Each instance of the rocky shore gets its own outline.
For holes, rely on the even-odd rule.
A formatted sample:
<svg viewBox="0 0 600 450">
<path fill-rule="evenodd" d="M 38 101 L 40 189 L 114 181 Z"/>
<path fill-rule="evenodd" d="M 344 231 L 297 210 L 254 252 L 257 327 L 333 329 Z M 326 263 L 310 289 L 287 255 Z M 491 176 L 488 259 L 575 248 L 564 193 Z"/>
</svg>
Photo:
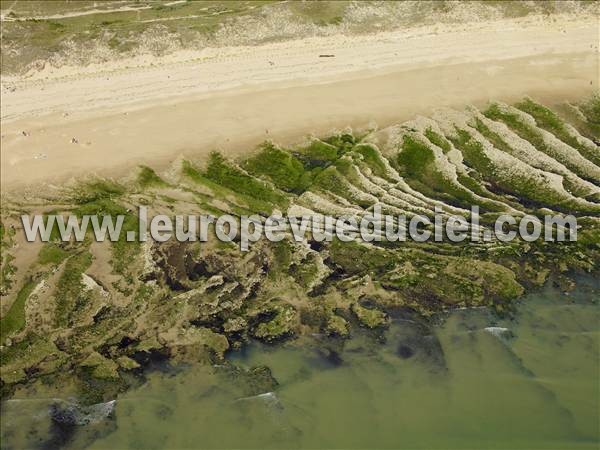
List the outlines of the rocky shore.
<svg viewBox="0 0 600 450">
<path fill-rule="evenodd" d="M 357 132 L 345 130 L 286 149 L 268 141 L 247 158 L 232 161 L 215 152 L 204 164 L 179 159 L 160 175 L 144 166 L 126 179 L 85 179 L 36 199 L 4 198 L 2 209 L 2 399 L 38 384 L 70 386 L 81 405 L 105 403 L 141 380 L 145 371 L 156 362 L 223 364 L 225 355 L 255 339 L 273 345 L 307 335 L 323 336 L 325 352 L 335 361 L 335 349 L 360 328 L 376 335 L 395 317 L 408 315 L 426 326 L 432 313 L 487 305 L 501 314 L 510 313 L 512 301 L 551 278 L 568 291 L 572 273 L 599 271 L 600 231 L 600 104 L 597 96 L 588 101 L 549 109 L 529 98 L 512 105 L 492 102 L 487 109 L 444 110 L 391 127 Z M 432 215 L 434 206 L 444 206 L 446 214 L 468 214 L 469 205 L 480 206 L 482 233 L 501 213 L 542 215 L 549 211 L 576 215 L 580 227 L 577 242 L 563 242 L 395 243 L 329 242 L 259 241 L 247 252 L 240 252 L 236 244 L 211 240 L 205 243 L 93 242 L 90 235 L 82 242 L 25 243 L 19 216 L 26 213 L 125 214 L 125 229 L 137 230 L 136 206 L 145 205 L 152 214 L 259 214 L 265 217 L 274 211 L 366 215 L 377 205 L 389 214 Z M 266 367 L 243 373 L 227 363 L 231 375 L 248 381 L 248 396 L 265 391 L 251 388 L 254 383 L 275 383 Z M 410 347 L 399 349 L 400 356 L 410 354 Z"/>
</svg>

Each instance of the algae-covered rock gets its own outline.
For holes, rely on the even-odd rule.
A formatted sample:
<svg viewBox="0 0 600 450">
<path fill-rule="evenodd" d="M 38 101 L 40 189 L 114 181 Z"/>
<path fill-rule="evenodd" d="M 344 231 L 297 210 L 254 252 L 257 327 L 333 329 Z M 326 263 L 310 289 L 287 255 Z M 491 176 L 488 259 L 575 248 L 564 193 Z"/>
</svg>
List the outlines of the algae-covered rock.
<svg viewBox="0 0 600 450">
<path fill-rule="evenodd" d="M 223 325 L 223 329 L 225 333 L 236 333 L 245 330 L 247 327 L 247 321 L 241 317 L 236 317 L 227 320 Z"/>
<path fill-rule="evenodd" d="M 91 373 L 92 377 L 102 380 L 118 379 L 119 375 L 117 370 L 119 366 L 112 360 L 108 359 L 96 352 L 93 352 L 84 360 L 80 364 L 81 367 L 88 368 L 92 368 Z"/>
<path fill-rule="evenodd" d="M 432 218 L 435 206 L 443 207 L 443 214 L 469 215 L 467 205 L 478 204 L 482 210 L 480 225 L 473 230 L 478 236 L 494 230 L 494 220 L 501 211 L 518 217 L 566 212 L 577 216 L 577 242 L 541 243 L 484 241 L 474 242 L 414 242 L 410 239 L 343 242 L 316 239 L 320 233 L 308 232 L 304 241 L 288 238 L 276 243 L 261 238 L 244 253 L 233 243 L 221 243 L 209 231 L 208 242 L 158 242 L 143 246 L 123 241 L 102 245 L 88 241 L 45 247 L 35 262 L 13 273 L 4 255 L 25 244 L 19 234 L 4 235 L 2 267 L 16 284 L 3 299 L 2 320 L 5 347 L 1 347 L 3 392 L 69 367 L 82 384 L 88 402 L 98 402 L 121 387 L 118 374 L 159 361 L 222 363 L 227 349 L 239 348 L 248 335 L 271 344 L 299 334 L 349 337 L 349 315 L 362 327 L 380 330 L 388 325 L 388 315 L 410 310 L 421 318 L 458 307 L 492 306 L 501 312 L 528 287 L 541 285 L 550 278 L 567 290 L 572 273 L 598 271 L 600 263 L 597 172 L 579 151 L 596 151 L 594 144 L 529 101 L 521 105 L 535 120 L 505 106 L 482 114 L 471 108 L 464 113 L 448 111 L 356 137 L 345 133 L 292 150 L 269 146 L 244 162 L 213 154 L 204 170 L 188 164 L 173 168 L 164 183 L 146 168 L 134 186 L 101 179 L 81 188 L 69 198 L 58 196 L 53 204 L 64 205 L 66 211 L 126 214 L 126 230 L 137 230 L 137 219 L 131 206 L 145 204 L 153 214 L 229 214 L 236 216 L 286 210 L 288 216 L 318 213 L 334 216 L 366 217 L 377 204 L 388 215 L 422 215 Z M 433 333 L 416 331 L 399 343 L 399 356 L 441 354 Z M 18 224 L 17 213 L 38 214 L 25 200 L 1 211 L 2 224 Z M 32 296 L 27 280 L 44 280 L 45 287 Z M 559 134 L 554 138 L 537 126 Z M 341 345 L 342 339 L 323 339 Z M 417 341 L 428 344 L 421 351 Z"/>
<path fill-rule="evenodd" d="M 344 337 L 344 338 L 349 336 L 349 331 L 347 322 L 343 317 L 333 314 L 328 319 L 325 329 L 326 333 L 331 336 Z"/>
<path fill-rule="evenodd" d="M 218 372 L 232 382 L 241 390 L 241 394 L 245 396 L 252 396 L 274 391 L 279 384 L 273 376 L 269 367 L 265 366 L 257 366 L 246 369 L 236 366 L 227 364 L 219 367 Z"/>
<path fill-rule="evenodd" d="M 10 385 L 26 380 L 27 376 L 24 370 L 19 368 L 14 370 L 3 370 L 1 379 L 3 384 Z"/>
<path fill-rule="evenodd" d="M 3 383 L 10 385 L 25 380 L 30 373 L 45 374 L 54 372 L 66 359 L 67 355 L 58 349 L 54 343 L 40 336 L 35 335 L 31 335 L 19 342 L 14 343 L 10 346 L 3 346 L 0 355 L 0 359 L 2 363 L 0 374 Z"/>
<path fill-rule="evenodd" d="M 140 366 L 136 361 L 126 356 L 121 356 L 116 359 L 116 363 L 120 366 L 119 367 L 125 370 L 131 370 L 139 368 Z"/>
<path fill-rule="evenodd" d="M 371 329 L 388 326 L 389 320 L 385 313 L 376 309 L 369 309 L 362 306 L 354 302 L 350 308 L 362 326 Z"/>
<path fill-rule="evenodd" d="M 229 348 L 229 343 L 226 337 L 209 329 L 200 327 L 190 327 L 192 328 L 183 329 L 174 334 L 171 333 L 159 336 L 170 349 L 171 356 L 177 360 L 195 360 L 195 361 L 208 359 L 212 356 L 220 360 L 223 358 L 224 354 Z"/>
<path fill-rule="evenodd" d="M 114 410 L 115 400 L 91 405 L 81 405 L 76 403 L 60 400 L 58 400 L 50 406 L 49 413 L 51 420 L 58 423 L 68 425 L 75 425 L 79 426 L 97 423 L 111 416 Z"/>
<path fill-rule="evenodd" d="M 276 305 L 268 313 L 273 317 L 268 321 L 259 323 L 253 331 L 253 336 L 266 342 L 274 342 L 289 337 L 294 334 L 295 326 L 297 322 L 297 314 L 293 307 L 289 305 Z"/>
</svg>

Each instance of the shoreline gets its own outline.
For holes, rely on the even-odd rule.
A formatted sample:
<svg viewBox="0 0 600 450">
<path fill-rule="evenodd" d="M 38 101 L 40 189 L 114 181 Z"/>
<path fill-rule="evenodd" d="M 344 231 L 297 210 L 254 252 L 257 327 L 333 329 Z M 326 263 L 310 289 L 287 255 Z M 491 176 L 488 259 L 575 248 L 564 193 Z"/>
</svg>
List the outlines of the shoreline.
<svg viewBox="0 0 600 450">
<path fill-rule="evenodd" d="M 85 5 L 10 4 L 0 21 L 25 20 L 3 35 L 3 69 L 31 71 L 22 76 L 1 76 L 0 231 L 0 400 L 4 422 L 0 438 L 9 447 L 127 448 L 256 447 L 286 443 L 287 447 L 466 448 L 479 446 L 588 447 L 600 439 L 600 406 L 588 402 L 599 395 L 598 374 L 600 266 L 600 16 L 591 3 L 283 3 L 259 7 L 249 2 L 200 4 L 179 0 L 148 5 L 148 12 L 36 23 L 32 14 L 86 9 Z M 209 49 L 189 27 L 212 25 L 219 30 Z M 170 31 L 146 22 L 178 19 Z M 152 47 L 162 39 L 175 53 L 151 57 L 166 47 Z"/>
</svg>

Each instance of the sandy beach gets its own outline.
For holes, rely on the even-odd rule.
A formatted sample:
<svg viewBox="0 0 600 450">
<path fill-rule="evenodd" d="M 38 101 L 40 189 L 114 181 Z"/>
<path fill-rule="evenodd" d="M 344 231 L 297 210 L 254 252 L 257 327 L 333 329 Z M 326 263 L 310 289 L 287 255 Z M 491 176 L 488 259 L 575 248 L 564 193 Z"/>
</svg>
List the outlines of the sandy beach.
<svg viewBox="0 0 600 450">
<path fill-rule="evenodd" d="M 198 160 L 216 148 L 234 156 L 250 151 L 266 138 L 289 144 L 310 133 L 321 134 L 337 127 L 383 126 L 439 107 L 482 104 L 491 99 L 510 101 L 529 95 L 543 101 L 575 100 L 597 90 L 599 63 L 599 26 L 597 17 L 563 20 L 532 18 L 483 22 L 454 27 L 439 26 L 361 36 L 334 36 L 254 46 L 180 52 L 161 59 L 140 58 L 97 66 L 50 68 L 21 78 L 2 77 L 2 133 L 1 186 L 6 191 L 93 174 L 117 177 L 128 174 L 133 167 L 144 163 L 160 171 L 181 155 Z"/>
</svg>

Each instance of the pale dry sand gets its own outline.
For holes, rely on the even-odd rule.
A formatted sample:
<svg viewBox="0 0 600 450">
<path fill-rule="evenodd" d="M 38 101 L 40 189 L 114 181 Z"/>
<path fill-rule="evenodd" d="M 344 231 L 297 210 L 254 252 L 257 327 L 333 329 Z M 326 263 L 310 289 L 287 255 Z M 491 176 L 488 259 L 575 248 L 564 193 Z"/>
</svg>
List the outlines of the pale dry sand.
<svg viewBox="0 0 600 450">
<path fill-rule="evenodd" d="M 510 102 L 527 94 L 545 102 L 581 98 L 599 87 L 599 26 L 597 17 L 562 20 L 533 17 L 520 20 L 506 20 L 448 28 L 440 26 L 362 36 L 325 37 L 259 46 L 181 52 L 162 59 L 142 59 L 83 68 L 48 69 L 23 79 L 2 77 L 2 131 L 1 180 L 3 191 L 93 174 L 117 177 L 130 173 L 135 165 L 146 164 L 160 170 L 180 155 L 198 159 L 216 148 L 235 156 L 247 152 L 266 139 L 289 143 L 311 133 L 325 133 L 336 127 L 366 127 L 373 123 L 384 126 L 442 106 L 462 106 L 469 103 L 480 104 L 492 99 Z M 322 59 L 323 54 L 336 56 Z"/>
</svg>

